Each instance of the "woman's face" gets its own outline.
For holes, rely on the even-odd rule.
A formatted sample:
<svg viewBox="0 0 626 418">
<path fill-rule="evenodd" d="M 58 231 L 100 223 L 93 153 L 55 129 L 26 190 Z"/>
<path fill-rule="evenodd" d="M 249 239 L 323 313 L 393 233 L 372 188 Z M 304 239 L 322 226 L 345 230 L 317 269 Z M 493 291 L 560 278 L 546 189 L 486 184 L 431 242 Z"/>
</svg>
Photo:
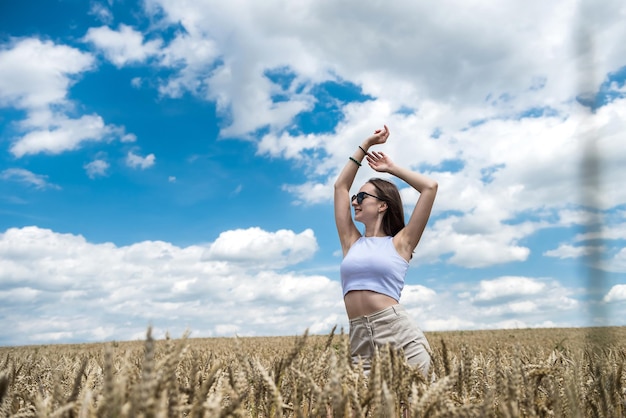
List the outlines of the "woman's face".
<svg viewBox="0 0 626 418">
<path fill-rule="evenodd" d="M 365 183 L 360 189 L 358 193 L 354 196 L 351 202 L 354 209 L 355 216 L 355 220 L 363 222 L 373 218 L 374 219 L 378 216 L 381 206 L 384 202 L 376 197 L 377 195 L 377 189 L 370 183 Z"/>
</svg>

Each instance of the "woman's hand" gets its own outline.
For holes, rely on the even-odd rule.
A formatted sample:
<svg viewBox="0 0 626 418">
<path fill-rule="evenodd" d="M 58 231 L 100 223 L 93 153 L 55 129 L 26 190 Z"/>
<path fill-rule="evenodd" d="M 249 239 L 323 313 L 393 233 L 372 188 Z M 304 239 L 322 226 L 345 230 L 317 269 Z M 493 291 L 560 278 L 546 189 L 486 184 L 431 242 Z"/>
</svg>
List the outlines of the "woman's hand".
<svg viewBox="0 0 626 418">
<path fill-rule="evenodd" d="M 366 156 L 369 166 L 373 169 L 378 172 L 385 172 L 389 173 L 394 165 L 393 161 L 385 154 L 382 152 L 372 151 Z"/>
<path fill-rule="evenodd" d="M 368 137 L 366 141 L 369 147 L 370 146 L 381 144 L 384 144 L 387 140 L 390 134 L 388 127 L 384 124 L 384 129 L 377 129 L 372 136 Z"/>
</svg>

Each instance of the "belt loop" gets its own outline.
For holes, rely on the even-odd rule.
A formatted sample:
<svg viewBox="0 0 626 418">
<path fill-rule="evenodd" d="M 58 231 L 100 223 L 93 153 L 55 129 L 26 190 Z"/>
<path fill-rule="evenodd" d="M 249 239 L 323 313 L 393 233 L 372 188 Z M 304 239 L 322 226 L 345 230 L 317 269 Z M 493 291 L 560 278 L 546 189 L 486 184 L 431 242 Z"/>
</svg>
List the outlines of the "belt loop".
<svg viewBox="0 0 626 418">
<path fill-rule="evenodd" d="M 392 305 L 393 310 L 396 315 L 398 315 L 398 311 L 396 310 L 396 306 L 394 305 Z"/>
</svg>

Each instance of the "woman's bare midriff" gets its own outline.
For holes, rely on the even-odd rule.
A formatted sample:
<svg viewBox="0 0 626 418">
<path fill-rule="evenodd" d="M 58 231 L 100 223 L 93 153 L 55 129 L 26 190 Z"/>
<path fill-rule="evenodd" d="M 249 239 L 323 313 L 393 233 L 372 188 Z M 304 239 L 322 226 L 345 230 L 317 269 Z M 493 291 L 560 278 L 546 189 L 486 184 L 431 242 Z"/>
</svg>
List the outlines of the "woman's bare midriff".
<svg viewBox="0 0 626 418">
<path fill-rule="evenodd" d="M 398 301 L 386 295 L 368 290 L 355 290 L 347 293 L 344 298 L 344 302 L 349 319 L 353 319 L 364 315 L 368 315 L 382 310 L 390 306 L 398 304 Z"/>
</svg>

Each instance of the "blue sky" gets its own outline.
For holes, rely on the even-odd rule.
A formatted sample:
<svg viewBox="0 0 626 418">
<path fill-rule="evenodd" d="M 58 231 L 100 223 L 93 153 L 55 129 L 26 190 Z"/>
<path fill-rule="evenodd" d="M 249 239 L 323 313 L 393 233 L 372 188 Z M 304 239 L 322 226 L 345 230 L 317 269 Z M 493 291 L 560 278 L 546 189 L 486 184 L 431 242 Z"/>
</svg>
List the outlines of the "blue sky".
<svg viewBox="0 0 626 418">
<path fill-rule="evenodd" d="M 486 2 L 443 1 L 433 5 L 403 0 L 388 4 L 313 1 L 31 0 L 2 2 L 0 12 L 0 318 L 5 325 L 0 345 L 13 345 L 139 339 L 151 324 L 157 335 L 181 336 L 188 329 L 194 337 L 249 335 L 287 335 L 329 332 L 334 325 L 347 328 L 339 280 L 340 249 L 332 213 L 332 185 L 339 171 L 363 138 L 386 123 L 391 129 L 391 140 L 381 148 L 400 164 L 425 172 L 440 183 L 432 218 L 415 255 L 401 300 L 425 331 L 605 325 L 626 325 L 626 192 L 621 180 L 626 178 L 626 44 L 626 5 L 617 0 L 599 2 L 560 0 L 548 7 L 538 0 L 509 3 L 505 9 Z M 408 215 L 418 195 L 399 182 Z M 364 166 L 358 174 L 354 190 L 376 173 Z"/>
</svg>

